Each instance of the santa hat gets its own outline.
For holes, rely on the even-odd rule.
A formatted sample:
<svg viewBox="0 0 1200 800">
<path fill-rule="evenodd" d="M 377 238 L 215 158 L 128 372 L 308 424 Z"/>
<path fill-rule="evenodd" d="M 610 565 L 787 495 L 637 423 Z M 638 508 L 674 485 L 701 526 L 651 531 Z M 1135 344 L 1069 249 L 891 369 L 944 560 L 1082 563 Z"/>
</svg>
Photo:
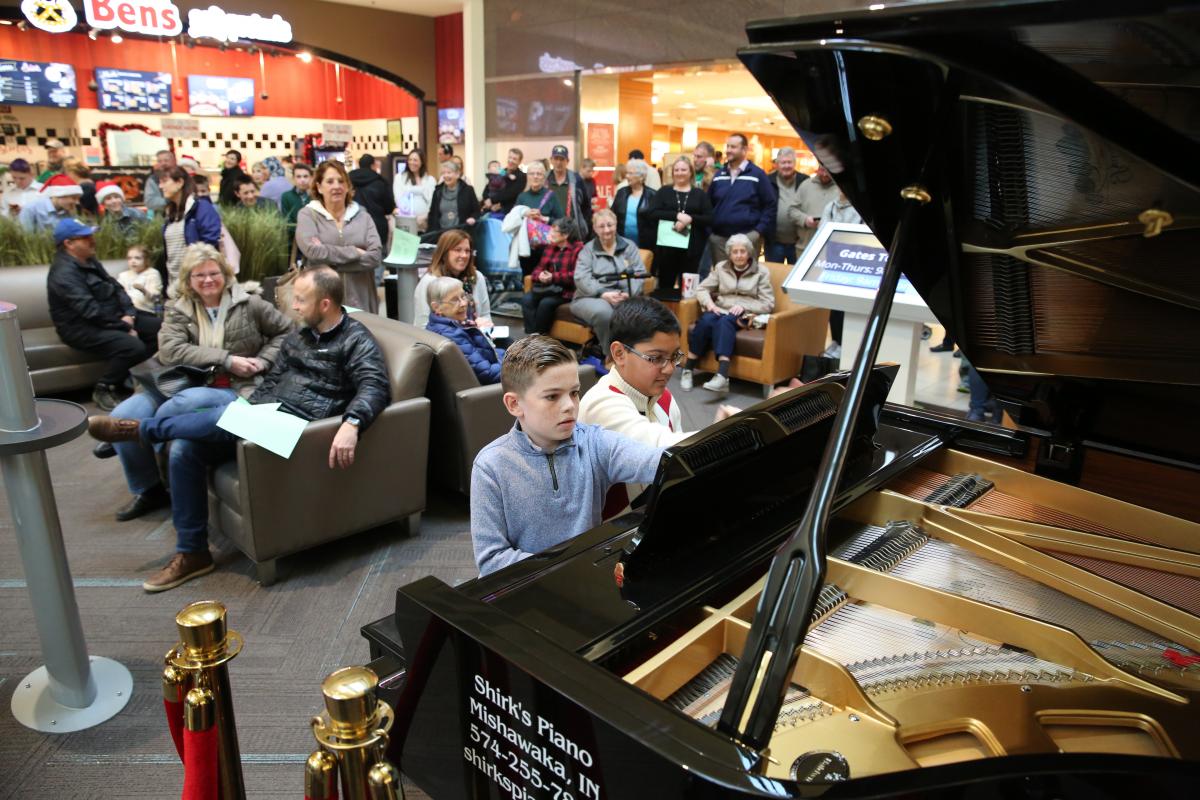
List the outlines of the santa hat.
<svg viewBox="0 0 1200 800">
<path fill-rule="evenodd" d="M 123 200 L 125 196 L 123 190 L 114 182 L 108 181 L 97 182 L 95 196 L 97 203 L 103 203 L 106 197 L 110 195 L 120 196 Z"/>
<path fill-rule="evenodd" d="M 83 193 L 82 188 L 74 181 L 64 175 L 61 174 L 52 176 L 47 181 L 40 191 L 49 197 L 81 196 Z"/>
<path fill-rule="evenodd" d="M 185 155 L 178 159 L 178 165 L 190 174 L 192 174 L 200 170 L 200 165 L 197 159 L 191 156 Z"/>
</svg>

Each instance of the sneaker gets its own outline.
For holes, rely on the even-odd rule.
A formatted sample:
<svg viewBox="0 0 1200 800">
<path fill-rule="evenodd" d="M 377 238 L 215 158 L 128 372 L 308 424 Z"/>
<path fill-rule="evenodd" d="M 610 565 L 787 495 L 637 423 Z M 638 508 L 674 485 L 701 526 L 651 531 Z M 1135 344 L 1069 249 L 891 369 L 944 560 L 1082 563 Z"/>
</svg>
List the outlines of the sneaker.
<svg viewBox="0 0 1200 800">
<path fill-rule="evenodd" d="M 137 441 L 139 437 L 140 420 L 117 418 L 105 415 L 98 415 L 88 417 L 88 432 L 94 438 L 103 442 L 114 442 Z"/>
<path fill-rule="evenodd" d="M 839 342 L 832 342 L 823 353 L 823 357 L 840 360 L 841 354 L 841 347 Z"/>
<path fill-rule="evenodd" d="M 680 380 L 680 386 L 683 391 L 691 391 L 693 388 L 693 374 L 692 370 L 686 369 L 681 371 Z"/>
<path fill-rule="evenodd" d="M 135 495 L 130 503 L 118 510 L 115 516 L 116 520 L 121 522 L 128 521 L 169 505 L 171 499 L 163 486 L 159 485 L 141 494 Z"/>
<path fill-rule="evenodd" d="M 729 378 L 720 374 L 716 374 L 702 386 L 703 389 L 716 392 L 728 392 L 730 384 Z"/>
<path fill-rule="evenodd" d="M 214 571 L 215 564 L 210 553 L 206 550 L 196 553 L 175 553 L 168 564 L 143 583 L 143 589 L 150 593 L 162 592 L 176 587 L 192 579 Z"/>
<path fill-rule="evenodd" d="M 101 442 L 93 448 L 92 453 L 94 457 L 101 460 L 111 458 L 118 454 L 112 444 L 107 442 Z"/>
<path fill-rule="evenodd" d="M 120 403 L 121 399 L 117 394 L 114 387 L 104 384 L 95 384 L 92 396 L 93 400 L 101 411 L 110 412 Z"/>
</svg>

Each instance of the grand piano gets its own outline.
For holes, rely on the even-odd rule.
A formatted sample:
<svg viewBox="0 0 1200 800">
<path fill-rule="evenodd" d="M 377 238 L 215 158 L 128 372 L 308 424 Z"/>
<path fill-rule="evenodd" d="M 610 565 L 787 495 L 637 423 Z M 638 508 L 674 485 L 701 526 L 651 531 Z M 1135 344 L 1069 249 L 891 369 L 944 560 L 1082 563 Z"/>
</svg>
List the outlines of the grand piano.
<svg viewBox="0 0 1200 800">
<path fill-rule="evenodd" d="M 1200 11 L 1192 4 L 1089 2 L 978 2 L 913 5 L 752 24 L 742 59 L 890 251 L 891 260 L 854 367 L 765 401 L 667 450 L 644 506 L 489 577 L 452 587 L 430 576 L 398 589 L 394 615 L 364 627 L 382 693 L 397 711 L 388 754 L 409 778 L 435 798 L 929 797 L 1080 798 L 1191 795 L 1200 777 L 1200 280 L 1196 254 L 1200 190 Z M 901 269 L 978 369 L 1016 428 L 988 426 L 886 402 L 895 366 L 874 363 L 892 294 Z"/>
</svg>

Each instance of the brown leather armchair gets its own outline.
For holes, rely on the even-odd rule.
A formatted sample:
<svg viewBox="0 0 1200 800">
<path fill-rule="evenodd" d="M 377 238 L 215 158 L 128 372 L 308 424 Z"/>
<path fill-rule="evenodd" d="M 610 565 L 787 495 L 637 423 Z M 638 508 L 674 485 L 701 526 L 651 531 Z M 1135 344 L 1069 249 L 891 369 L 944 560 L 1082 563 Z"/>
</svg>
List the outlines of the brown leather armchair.
<svg viewBox="0 0 1200 800">
<path fill-rule="evenodd" d="M 785 264 L 764 262 L 764 266 L 770 271 L 775 298 L 775 309 L 766 328 L 738 331 L 729 376 L 762 384 L 765 397 L 775 384 L 800 374 L 804 354 L 820 354 L 825 348 L 829 310 L 793 303 L 783 289 L 783 282 L 793 267 Z M 680 301 L 677 312 L 684 335 L 683 346 L 687 350 L 687 338 L 700 314 L 698 300 L 692 298 Z M 700 360 L 699 371 L 715 372 L 717 368 L 716 358 L 711 351 Z"/>
<path fill-rule="evenodd" d="M 57 334 L 49 313 L 47 289 L 48 265 L 0 267 L 0 299 L 13 303 L 17 306 L 25 356 L 35 393 L 41 395 L 92 387 L 104 373 L 106 361 L 93 354 L 75 349 L 64 343 Z M 122 261 L 102 262 L 109 273 L 115 276 L 126 267 Z"/>
<path fill-rule="evenodd" d="M 462 352 L 454 342 L 437 334 L 406 324 L 414 339 L 427 345 L 433 351 L 434 359 L 425 395 L 432 401 L 431 444 L 429 454 L 429 478 L 431 483 L 464 494 L 469 494 L 471 471 L 474 459 L 482 448 L 511 429 L 515 420 L 503 406 L 501 384 L 481 385 Z M 581 389 L 585 391 L 596 382 L 595 370 L 589 366 L 579 366 Z"/>
<path fill-rule="evenodd" d="M 266 586 L 276 579 L 276 559 L 362 531 L 405 519 L 409 535 L 416 535 L 426 502 L 426 467 L 430 426 L 430 402 L 424 395 L 433 357 L 432 348 L 410 334 L 416 329 L 381 316 L 358 312 L 352 315 L 368 327 L 379 342 L 388 367 L 393 400 L 361 437 L 352 467 L 344 470 L 328 468 L 328 452 L 341 420 L 337 416 L 309 423 L 289 460 L 284 460 L 251 442 L 239 441 L 236 458 L 214 469 L 209 490 L 210 526 L 230 539 L 256 566 L 259 582 Z"/>
<path fill-rule="evenodd" d="M 554 338 L 581 346 L 587 343 L 593 336 L 592 330 L 571 312 L 569 303 L 564 303 L 557 308 L 554 322 L 549 333 Z M 654 251 L 646 249 L 639 249 L 645 271 L 650 273 L 654 257 Z M 643 294 L 649 294 L 654 290 L 657 280 L 653 277 L 648 277 L 643 284 Z M 532 277 L 527 275 L 524 279 L 523 285 L 526 295 L 531 291 L 532 283 Z"/>
</svg>

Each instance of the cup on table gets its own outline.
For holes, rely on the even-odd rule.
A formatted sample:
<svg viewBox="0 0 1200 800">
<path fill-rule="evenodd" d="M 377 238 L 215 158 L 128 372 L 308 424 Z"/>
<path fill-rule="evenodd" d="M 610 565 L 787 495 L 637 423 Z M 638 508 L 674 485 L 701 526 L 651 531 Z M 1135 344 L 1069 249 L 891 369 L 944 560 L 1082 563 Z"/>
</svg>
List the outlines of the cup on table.
<svg viewBox="0 0 1200 800">
<path fill-rule="evenodd" d="M 686 299 L 695 297 L 696 293 L 696 289 L 699 283 L 699 277 L 698 273 L 683 273 L 681 276 L 681 291 L 682 297 Z"/>
</svg>

